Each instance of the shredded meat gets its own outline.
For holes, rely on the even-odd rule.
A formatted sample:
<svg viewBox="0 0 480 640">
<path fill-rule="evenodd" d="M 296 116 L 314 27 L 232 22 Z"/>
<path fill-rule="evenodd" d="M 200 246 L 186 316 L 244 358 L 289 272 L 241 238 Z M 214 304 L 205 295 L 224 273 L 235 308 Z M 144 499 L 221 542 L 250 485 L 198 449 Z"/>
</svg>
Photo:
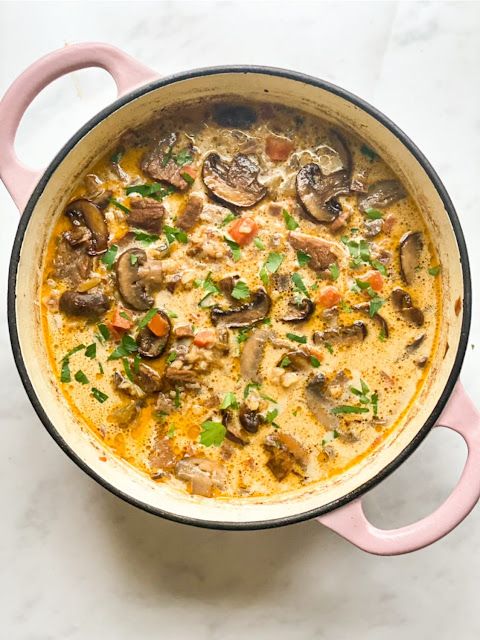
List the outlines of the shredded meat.
<svg viewBox="0 0 480 640">
<path fill-rule="evenodd" d="M 130 201 L 131 210 L 127 218 L 128 224 L 132 227 L 137 227 L 153 233 L 159 234 L 161 232 L 163 220 L 165 215 L 165 208 L 157 201 L 151 198 L 135 198 Z"/>
<path fill-rule="evenodd" d="M 316 271 L 323 271 L 338 260 L 338 257 L 334 251 L 335 245 L 331 242 L 325 240 L 321 238 L 298 232 L 290 232 L 288 236 L 289 243 L 294 249 L 303 251 L 308 254 L 311 258 L 307 265 Z"/>
</svg>

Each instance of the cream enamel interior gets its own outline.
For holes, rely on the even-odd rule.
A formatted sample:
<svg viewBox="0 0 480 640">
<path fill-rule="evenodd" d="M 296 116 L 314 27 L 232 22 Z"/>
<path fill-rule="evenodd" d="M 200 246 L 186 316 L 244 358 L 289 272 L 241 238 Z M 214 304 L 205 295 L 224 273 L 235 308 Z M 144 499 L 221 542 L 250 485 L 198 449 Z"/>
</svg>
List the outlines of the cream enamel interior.
<svg viewBox="0 0 480 640">
<path fill-rule="evenodd" d="M 28 374 L 40 403 L 63 440 L 92 471 L 123 493 L 155 509 L 198 520 L 228 523 L 267 521 L 292 516 L 321 507 L 353 491 L 376 475 L 399 455 L 420 430 L 437 402 L 453 365 L 460 337 L 462 312 L 455 314 L 455 302 L 463 293 L 463 279 L 459 252 L 452 226 L 437 191 L 413 155 L 393 134 L 374 118 L 355 105 L 323 89 L 295 80 L 258 73 L 222 73 L 183 80 L 154 90 L 130 102 L 100 122 L 70 151 L 52 175 L 36 205 L 26 230 L 18 266 L 16 307 L 19 339 Z M 40 325 L 38 293 L 42 256 L 54 219 L 54 211 L 63 206 L 77 179 L 94 159 L 105 152 L 105 140 L 113 141 L 126 129 L 144 122 L 156 111 L 164 106 L 203 97 L 228 94 L 286 104 L 340 123 L 357 131 L 373 145 L 411 191 L 431 228 L 431 236 L 436 240 L 443 271 L 444 303 L 439 345 L 426 381 L 416 401 L 391 436 L 370 456 L 345 473 L 315 487 L 304 488 L 281 498 L 206 499 L 181 493 L 166 484 L 155 484 L 124 462 L 105 451 L 101 443 L 72 414 L 49 368 Z"/>
</svg>

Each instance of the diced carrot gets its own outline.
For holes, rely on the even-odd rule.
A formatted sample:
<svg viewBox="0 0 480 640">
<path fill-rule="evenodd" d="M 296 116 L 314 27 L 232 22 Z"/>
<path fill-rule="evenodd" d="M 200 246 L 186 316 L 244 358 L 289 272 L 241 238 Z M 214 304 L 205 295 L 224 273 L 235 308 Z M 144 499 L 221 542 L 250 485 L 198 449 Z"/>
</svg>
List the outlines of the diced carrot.
<svg viewBox="0 0 480 640">
<path fill-rule="evenodd" d="M 113 322 L 107 322 L 105 323 L 108 329 L 109 329 L 110 335 L 114 342 L 119 342 L 121 339 L 123 334 L 123 330 L 120 330 L 115 327 L 112 323 Z"/>
<path fill-rule="evenodd" d="M 216 340 L 216 334 L 214 330 L 210 329 L 205 329 L 207 330 L 202 330 L 197 333 L 196 334 L 193 341 L 193 344 L 199 347 L 209 348 L 212 347 Z"/>
<path fill-rule="evenodd" d="M 294 143 L 289 139 L 273 135 L 267 136 L 265 150 L 268 157 L 274 161 L 282 161 L 286 160 L 294 148 Z"/>
<path fill-rule="evenodd" d="M 168 334 L 169 330 L 169 323 L 158 313 L 153 316 L 153 318 L 148 322 L 147 326 L 153 334 L 154 333 L 157 337 L 163 337 Z"/>
<path fill-rule="evenodd" d="M 342 296 L 338 290 L 335 286 L 325 286 L 320 292 L 318 296 L 318 301 L 320 305 L 326 308 L 330 308 L 336 305 L 340 301 Z"/>
<path fill-rule="evenodd" d="M 242 246 L 247 244 L 253 240 L 258 231 L 258 226 L 253 218 L 246 216 L 242 216 L 233 221 L 229 227 L 229 233 L 232 239 L 240 245 Z"/>
<path fill-rule="evenodd" d="M 381 291 L 383 287 L 383 278 L 379 271 L 374 271 L 372 270 L 363 275 L 359 277 L 359 281 L 360 280 L 364 282 L 368 282 L 373 290 L 377 292 Z"/>
<path fill-rule="evenodd" d="M 105 456 L 100 456 L 99 459 L 100 461 L 105 462 L 107 461 L 107 457 Z"/>
<path fill-rule="evenodd" d="M 128 330 L 132 327 L 133 323 L 132 321 L 120 314 L 127 315 L 124 309 L 120 307 L 116 307 L 115 309 L 113 318 L 111 324 L 114 328 L 120 331 Z"/>
<path fill-rule="evenodd" d="M 194 179 L 196 178 L 197 174 L 197 169 L 194 167 L 190 165 L 184 165 L 181 170 L 181 171 L 186 173 L 192 177 Z"/>
<path fill-rule="evenodd" d="M 324 352 L 319 349 L 314 348 L 316 347 L 309 346 L 308 349 L 308 353 L 316 358 L 320 361 L 324 359 Z"/>
</svg>

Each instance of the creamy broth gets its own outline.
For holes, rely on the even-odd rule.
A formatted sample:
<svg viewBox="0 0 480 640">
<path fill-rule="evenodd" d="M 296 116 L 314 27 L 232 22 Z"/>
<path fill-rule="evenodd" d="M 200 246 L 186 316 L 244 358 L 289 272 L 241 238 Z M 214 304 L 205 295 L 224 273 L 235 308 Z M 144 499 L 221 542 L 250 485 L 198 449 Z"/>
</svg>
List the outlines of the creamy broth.
<svg viewBox="0 0 480 640">
<path fill-rule="evenodd" d="M 338 474 L 367 455 L 393 430 L 414 399 L 426 374 L 435 344 L 440 310 L 440 278 L 438 263 L 422 214 L 392 171 L 358 135 L 293 109 L 263 104 L 233 105 L 229 102 L 187 106 L 157 115 L 146 127 L 125 133 L 95 165 L 72 192 L 67 208 L 60 212 L 45 255 L 41 296 L 44 334 L 59 387 L 72 408 L 108 448 L 157 482 L 171 482 L 178 488 L 209 497 L 275 495 Z"/>
</svg>

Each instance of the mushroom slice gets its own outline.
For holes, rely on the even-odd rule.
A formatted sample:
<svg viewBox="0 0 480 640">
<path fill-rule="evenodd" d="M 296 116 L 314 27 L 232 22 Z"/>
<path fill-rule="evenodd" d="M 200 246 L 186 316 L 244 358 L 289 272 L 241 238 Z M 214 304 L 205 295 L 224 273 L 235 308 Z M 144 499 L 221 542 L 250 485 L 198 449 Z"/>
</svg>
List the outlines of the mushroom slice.
<svg viewBox="0 0 480 640">
<path fill-rule="evenodd" d="M 289 302 L 288 304 L 290 308 L 295 309 L 297 313 L 286 317 L 280 318 L 283 322 L 292 323 L 300 323 L 305 321 L 309 319 L 313 313 L 315 309 L 315 304 L 310 298 L 304 298 L 298 302 L 294 300 Z"/>
<path fill-rule="evenodd" d="M 147 256 L 144 250 L 137 248 L 131 248 L 121 254 L 116 263 L 116 276 L 119 292 L 125 303 L 135 310 L 144 311 L 150 309 L 153 303 L 153 299 L 147 293 L 144 280 L 138 270 L 147 263 Z"/>
<path fill-rule="evenodd" d="M 249 433 L 257 433 L 259 428 L 264 421 L 264 416 L 256 410 L 251 409 L 244 403 L 242 403 L 239 409 L 239 419 L 240 423 L 245 430 Z"/>
<path fill-rule="evenodd" d="M 256 122 L 257 118 L 256 112 L 249 106 L 236 104 L 218 104 L 213 106 L 213 120 L 221 126 L 230 128 L 241 129 L 248 129 Z"/>
<path fill-rule="evenodd" d="M 340 205 L 333 199 L 339 195 L 349 193 L 349 188 L 348 175 L 346 171 L 338 171 L 329 175 L 323 175 L 320 166 L 314 163 L 309 163 L 300 169 L 296 178 L 296 185 L 297 195 L 306 212 L 317 222 L 328 223 L 333 221 L 338 215 L 341 210 Z"/>
<path fill-rule="evenodd" d="M 205 159 L 203 164 L 202 173 L 204 184 L 211 193 L 223 202 L 239 207 L 251 207 L 260 201 L 267 194 L 267 188 L 257 181 L 259 166 L 247 156 L 240 154 L 235 155 L 230 163 L 222 159 L 217 153 L 212 152 Z"/>
<path fill-rule="evenodd" d="M 164 336 L 158 336 L 146 326 L 141 329 L 137 335 L 136 340 L 138 347 L 138 352 L 141 356 L 152 359 L 157 358 L 165 351 L 171 332 L 171 325 L 170 318 L 162 311 L 160 310 L 157 312 L 167 324 L 168 329 Z"/>
<path fill-rule="evenodd" d="M 237 433 L 237 429 L 233 423 L 233 415 L 231 411 L 227 410 L 222 410 L 222 423 L 226 430 L 226 438 L 232 442 L 241 446 L 245 446 L 248 442 L 240 437 L 241 436 Z"/>
<path fill-rule="evenodd" d="M 361 321 L 356 321 L 350 325 L 346 325 L 331 329 L 328 329 L 322 332 L 314 332 L 313 337 L 314 344 L 324 343 L 349 344 L 353 342 L 362 341 L 366 338 L 368 331 L 366 325 Z"/>
<path fill-rule="evenodd" d="M 417 326 L 422 326 L 424 323 L 424 314 L 420 309 L 414 306 L 411 297 L 409 293 L 400 288 L 395 288 L 391 294 L 392 305 L 401 313 L 405 320 Z"/>
<path fill-rule="evenodd" d="M 384 317 L 377 312 L 372 318 L 379 326 L 381 333 L 385 338 L 389 338 L 389 330 L 388 325 Z M 370 318 L 370 304 L 367 302 L 352 305 L 352 309 L 366 313 Z"/>
<path fill-rule="evenodd" d="M 369 187 L 367 194 L 359 199 L 359 207 L 363 212 L 371 208 L 384 208 L 406 197 L 407 194 L 402 185 L 396 180 L 384 180 L 375 183 Z"/>
<path fill-rule="evenodd" d="M 327 430 L 333 430 L 337 429 L 339 422 L 338 418 L 330 412 L 333 406 L 332 401 L 326 395 L 326 378 L 322 373 L 318 373 L 308 380 L 305 391 L 305 395 L 307 406 L 323 427 Z"/>
<path fill-rule="evenodd" d="M 212 307 L 210 314 L 211 320 L 214 325 L 224 326 L 234 328 L 241 328 L 251 326 L 261 321 L 268 315 L 271 305 L 271 299 L 263 288 L 259 288 L 252 296 L 251 301 L 237 307 L 233 307 L 229 309 L 223 309 L 217 306 Z"/>
<path fill-rule="evenodd" d="M 421 345 L 424 341 L 426 337 L 425 333 L 418 335 L 413 341 L 406 345 L 406 351 L 409 352 L 413 352 L 417 350 Z"/>
<path fill-rule="evenodd" d="M 289 434 L 277 432 L 269 435 L 265 438 L 264 447 L 270 456 L 267 465 L 279 482 L 284 479 L 293 469 L 295 462 L 302 470 L 306 469 L 308 462 L 308 454 L 306 450 L 298 441 L 298 440 Z"/>
<path fill-rule="evenodd" d="M 69 216 L 74 226 L 77 227 L 83 224 L 88 227 L 91 233 L 91 237 L 89 242 L 88 255 L 98 255 L 107 251 L 108 247 L 108 228 L 103 214 L 99 207 L 88 199 L 80 198 L 69 203 L 65 210 L 65 214 Z"/>
<path fill-rule="evenodd" d="M 288 365 L 285 367 L 291 368 L 297 371 L 311 371 L 311 356 L 306 352 L 299 349 L 297 350 L 292 350 L 285 353 L 281 357 L 277 366 L 281 366 L 285 359 L 288 358 Z"/>
<path fill-rule="evenodd" d="M 100 316 L 106 312 L 110 307 L 110 302 L 107 296 L 102 291 L 98 290 L 90 290 L 86 292 L 70 291 L 66 291 L 60 296 L 59 303 L 59 310 L 68 315 L 91 318 Z"/>
<path fill-rule="evenodd" d="M 269 335 L 267 331 L 259 329 L 255 329 L 249 336 L 244 345 L 240 358 L 240 371 L 243 378 L 256 383 L 262 383 L 262 378 L 259 369 L 265 345 Z"/>
<path fill-rule="evenodd" d="M 191 493 L 207 497 L 211 497 L 214 488 L 222 488 L 224 484 L 225 474 L 223 467 L 217 462 L 206 458 L 194 457 L 189 458 L 185 457 L 176 464 L 175 469 L 175 473 L 176 477 L 188 483 L 189 489 Z"/>
<path fill-rule="evenodd" d="M 288 243 L 296 250 L 300 250 L 308 254 L 310 258 L 308 265 L 310 268 L 317 272 L 326 270 L 332 264 L 337 262 L 339 258 L 336 252 L 338 245 L 322 238 L 298 232 L 290 232 L 288 235 Z"/>
<path fill-rule="evenodd" d="M 147 394 L 152 394 L 160 391 L 162 387 L 162 378 L 158 372 L 144 363 L 139 363 L 137 372 L 132 366 L 132 371 L 134 382 L 138 386 Z"/>
<path fill-rule="evenodd" d="M 331 129 L 329 133 L 329 137 L 334 146 L 330 146 L 325 144 L 321 145 L 314 150 L 323 175 L 327 176 L 333 173 L 343 170 L 350 174 L 352 163 L 352 159 L 350 150 L 343 136 L 336 129 Z"/>
<path fill-rule="evenodd" d="M 400 264 L 402 277 L 406 284 L 412 284 L 420 261 L 420 256 L 424 245 L 423 240 L 422 232 L 409 232 L 401 238 L 399 247 L 400 259 Z"/>
</svg>

